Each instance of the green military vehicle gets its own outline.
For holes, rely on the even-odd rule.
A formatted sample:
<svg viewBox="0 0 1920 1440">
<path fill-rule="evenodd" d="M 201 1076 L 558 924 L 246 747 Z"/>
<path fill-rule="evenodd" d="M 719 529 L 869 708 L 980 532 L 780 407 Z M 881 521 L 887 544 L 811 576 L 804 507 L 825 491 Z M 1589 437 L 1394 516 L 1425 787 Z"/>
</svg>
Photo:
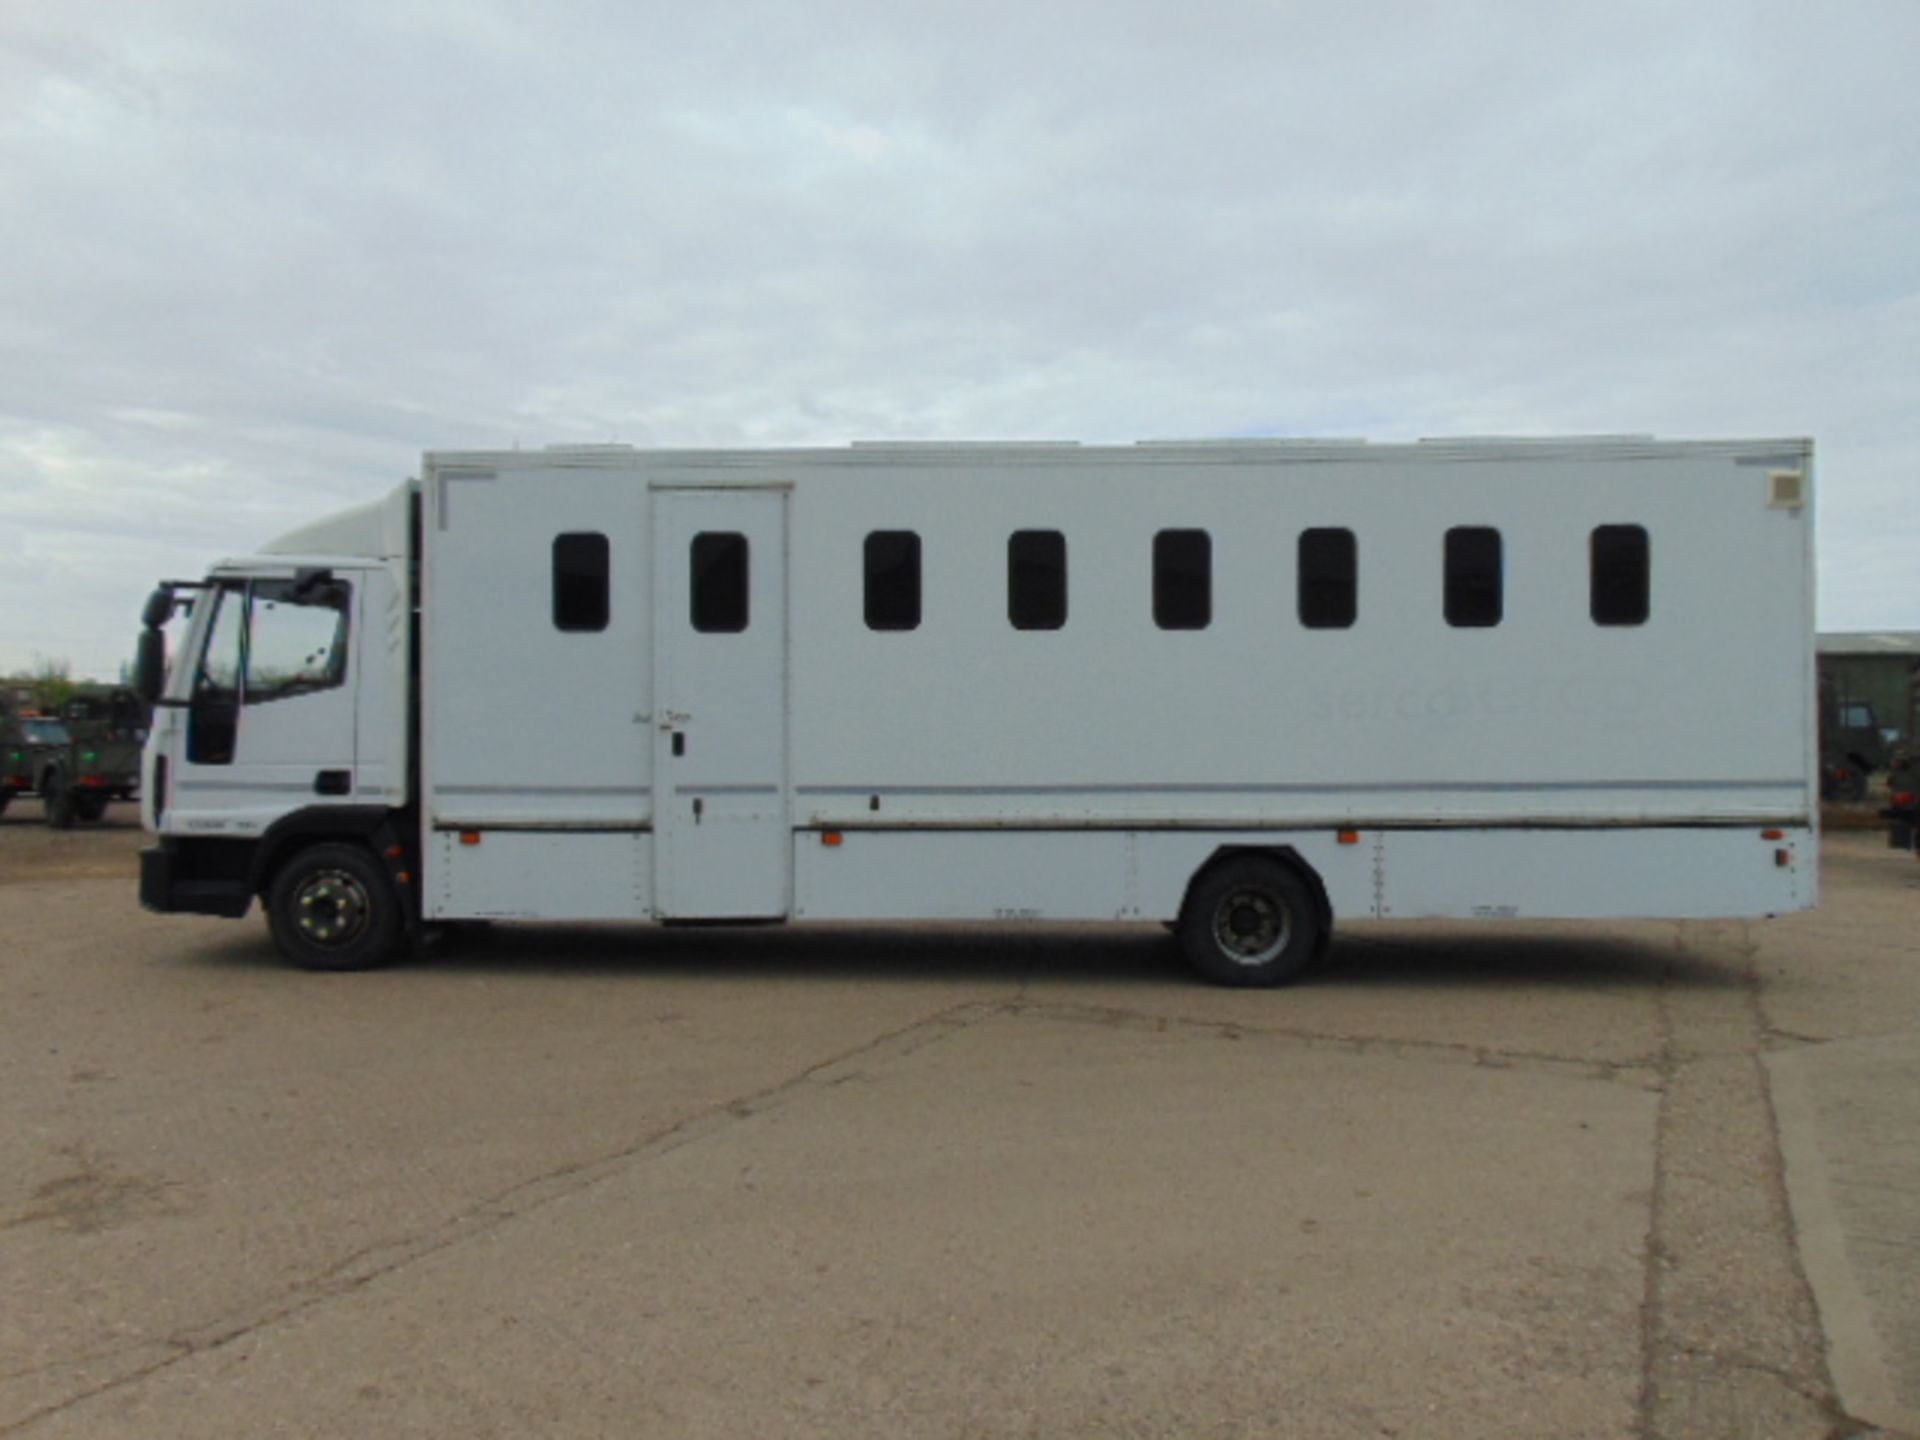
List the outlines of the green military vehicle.
<svg viewBox="0 0 1920 1440">
<path fill-rule="evenodd" d="M 48 825 L 67 829 L 77 820 L 92 822 L 103 818 L 110 801 L 132 799 L 137 790 L 150 712 L 129 687 L 117 686 L 81 689 L 61 709 L 59 718 L 69 736 L 64 752 L 41 760 L 34 788 L 41 796 Z"/>
<path fill-rule="evenodd" d="M 102 687 L 82 690 L 70 699 L 57 716 L 38 713 L 27 694 L 0 693 L 0 814 L 19 798 L 32 793 L 40 798 L 48 825 L 67 829 L 77 821 L 100 821 L 112 800 L 132 798 L 136 794 L 148 717 L 148 710 L 127 687 Z"/>
<path fill-rule="evenodd" d="M 40 714 L 0 699 L 0 813 L 4 813 L 16 798 L 38 791 L 45 778 L 64 769 L 71 746 L 71 735 L 60 720 Z"/>
</svg>

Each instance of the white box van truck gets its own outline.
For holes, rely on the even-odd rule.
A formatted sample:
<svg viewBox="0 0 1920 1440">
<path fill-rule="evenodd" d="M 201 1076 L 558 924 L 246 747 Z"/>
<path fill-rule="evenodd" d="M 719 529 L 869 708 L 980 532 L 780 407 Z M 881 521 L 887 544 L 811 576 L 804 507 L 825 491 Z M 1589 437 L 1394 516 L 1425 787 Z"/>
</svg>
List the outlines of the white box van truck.
<svg viewBox="0 0 1920 1440">
<path fill-rule="evenodd" d="M 1578 440 L 856 446 L 817 450 L 641 451 L 620 447 L 427 455 L 418 481 L 155 592 L 136 670 L 158 707 L 145 755 L 142 901 L 153 910 L 241 916 L 259 899 L 279 947 L 299 965 L 345 970 L 380 964 L 429 928 L 457 921 L 1135 920 L 1170 924 L 1198 970 L 1229 985 L 1281 983 L 1324 949 L 1334 918 L 1755 917 L 1811 906 L 1816 896 L 1817 760 L 1809 442 Z"/>
</svg>

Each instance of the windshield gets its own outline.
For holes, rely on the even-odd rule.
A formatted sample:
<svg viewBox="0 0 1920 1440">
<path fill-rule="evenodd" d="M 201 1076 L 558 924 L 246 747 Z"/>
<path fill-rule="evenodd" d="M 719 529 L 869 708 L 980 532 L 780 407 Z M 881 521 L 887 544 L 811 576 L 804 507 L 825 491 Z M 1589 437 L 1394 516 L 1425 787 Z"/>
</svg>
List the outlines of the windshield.
<svg viewBox="0 0 1920 1440">
<path fill-rule="evenodd" d="M 35 744 L 54 744 L 63 745 L 69 743 L 70 737 L 66 727 L 59 721 L 47 718 L 23 718 L 21 723 L 27 742 Z"/>
</svg>

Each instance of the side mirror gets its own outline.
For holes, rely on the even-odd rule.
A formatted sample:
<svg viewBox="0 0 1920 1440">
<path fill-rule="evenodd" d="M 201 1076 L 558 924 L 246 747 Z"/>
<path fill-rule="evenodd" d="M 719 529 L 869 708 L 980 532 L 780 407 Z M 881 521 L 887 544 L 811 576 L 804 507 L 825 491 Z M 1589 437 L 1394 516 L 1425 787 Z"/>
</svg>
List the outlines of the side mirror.
<svg viewBox="0 0 1920 1440">
<path fill-rule="evenodd" d="M 165 675 L 165 642 L 163 633 L 157 628 L 144 628 L 138 636 L 131 678 L 131 687 L 142 702 L 150 706 L 159 698 Z"/>
<path fill-rule="evenodd" d="M 162 586 L 153 591 L 145 602 L 142 614 L 142 625 L 149 630 L 158 630 L 165 626 L 173 613 L 174 603 L 174 592 L 170 587 Z"/>
</svg>

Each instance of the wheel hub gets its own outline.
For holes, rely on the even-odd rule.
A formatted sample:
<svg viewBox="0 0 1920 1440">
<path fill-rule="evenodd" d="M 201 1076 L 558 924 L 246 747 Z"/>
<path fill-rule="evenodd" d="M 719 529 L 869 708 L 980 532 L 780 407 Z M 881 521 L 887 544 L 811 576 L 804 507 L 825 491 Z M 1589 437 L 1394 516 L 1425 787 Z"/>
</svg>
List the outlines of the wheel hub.
<svg viewBox="0 0 1920 1440">
<path fill-rule="evenodd" d="M 1291 936 L 1292 922 L 1287 907 L 1274 896 L 1259 890 L 1246 889 L 1233 892 L 1223 898 L 1215 908 L 1214 938 L 1222 954 L 1242 965 L 1262 965 L 1282 953 Z"/>
<path fill-rule="evenodd" d="M 306 881 L 297 894 L 295 901 L 296 922 L 303 935 L 316 944 L 333 947 L 349 944 L 365 930 L 371 913 L 371 902 L 366 890 L 355 877 L 343 871 L 330 870 L 317 873 Z"/>
</svg>

